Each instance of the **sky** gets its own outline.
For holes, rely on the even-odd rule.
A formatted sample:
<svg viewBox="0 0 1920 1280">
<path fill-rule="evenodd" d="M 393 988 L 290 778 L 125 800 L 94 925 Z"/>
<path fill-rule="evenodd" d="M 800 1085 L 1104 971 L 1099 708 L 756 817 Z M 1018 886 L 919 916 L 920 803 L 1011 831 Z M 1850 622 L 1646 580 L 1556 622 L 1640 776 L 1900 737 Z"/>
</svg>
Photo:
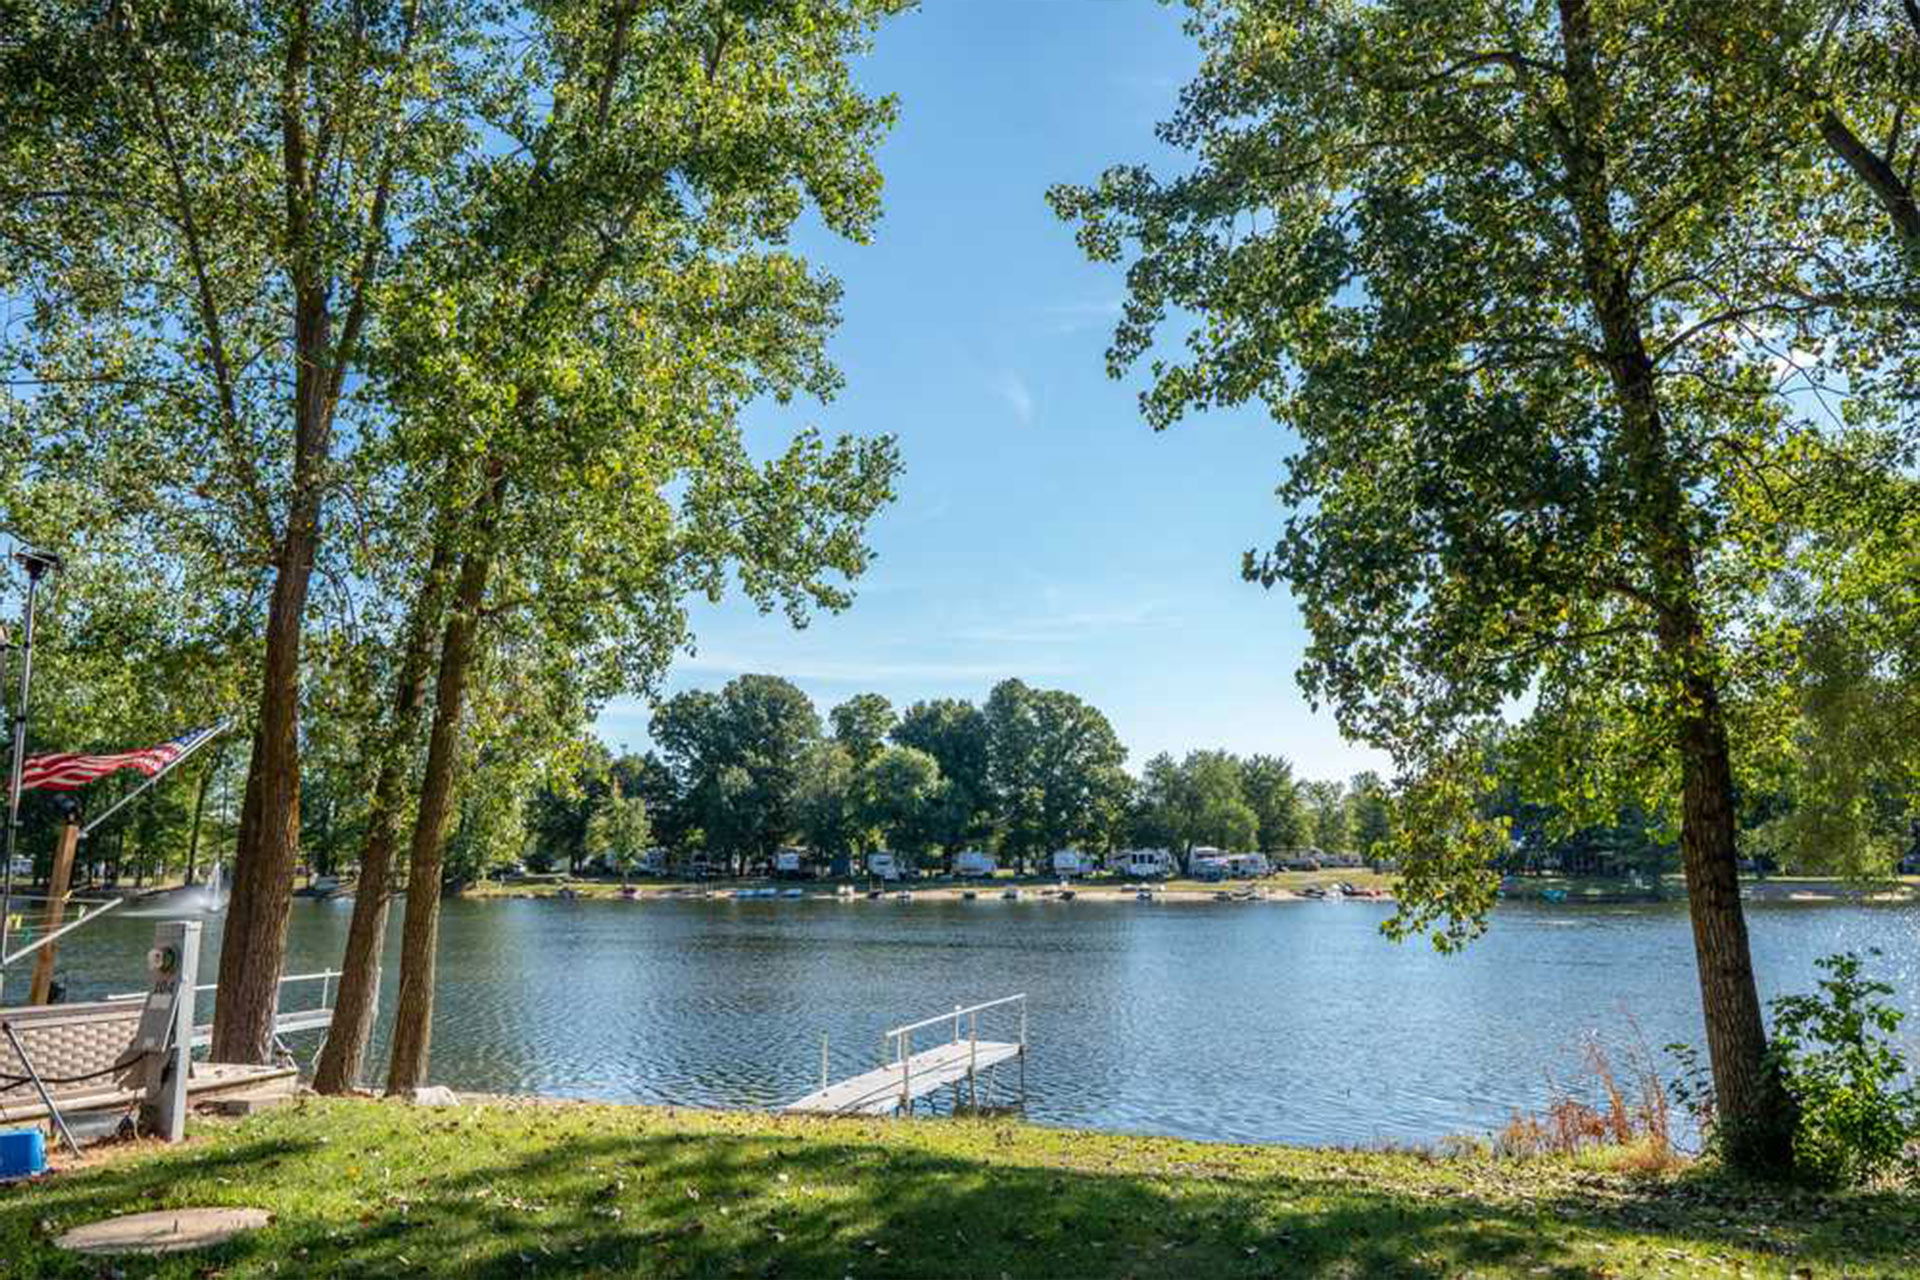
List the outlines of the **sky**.
<svg viewBox="0 0 1920 1280">
<path fill-rule="evenodd" d="M 825 710 L 856 692 L 879 691 L 900 707 L 926 697 L 984 698 L 994 682 L 1010 676 L 1079 694 L 1110 717 L 1136 771 L 1151 754 L 1205 748 L 1285 754 L 1306 777 L 1332 778 L 1383 765 L 1381 756 L 1342 739 L 1328 711 L 1312 711 L 1293 678 L 1306 642 L 1300 616 L 1284 587 L 1266 591 L 1239 578 L 1241 553 L 1275 540 L 1285 515 L 1274 493 L 1291 440 L 1259 407 L 1212 414 L 1155 434 L 1136 411 L 1143 379 L 1109 380 L 1103 357 L 1124 292 L 1120 269 L 1088 262 L 1043 199 L 1051 183 L 1088 180 L 1114 162 L 1182 163 L 1152 137 L 1199 60 L 1175 9 L 1147 0 L 932 0 L 885 27 L 855 73 L 866 89 L 899 96 L 899 122 L 881 152 L 885 213 L 872 244 L 850 245 L 822 234 L 802 235 L 797 247 L 844 282 L 843 323 L 831 347 L 847 385 L 830 404 L 759 405 L 748 419 L 749 438 L 770 451 L 803 424 L 834 434 L 895 434 L 905 463 L 896 502 L 869 527 L 876 556 L 851 609 L 798 630 L 737 598 L 691 611 L 697 650 L 675 661 L 664 691 L 716 687 L 743 671 L 787 676 Z M 596 728 L 616 748 L 646 749 L 649 703 L 625 698 L 607 706 Z"/>
</svg>

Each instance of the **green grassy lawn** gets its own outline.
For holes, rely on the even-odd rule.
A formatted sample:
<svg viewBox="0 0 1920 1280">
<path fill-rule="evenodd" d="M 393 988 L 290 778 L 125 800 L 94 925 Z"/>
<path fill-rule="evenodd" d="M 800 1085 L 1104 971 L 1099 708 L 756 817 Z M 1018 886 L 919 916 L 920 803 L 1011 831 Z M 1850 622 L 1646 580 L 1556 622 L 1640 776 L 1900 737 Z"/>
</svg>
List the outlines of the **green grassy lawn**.
<svg viewBox="0 0 1920 1280">
<path fill-rule="evenodd" d="M 247 1121 L 202 1121 L 185 1147 L 139 1149 L 0 1193 L 0 1276 L 448 1276 L 471 1280 L 538 1275 L 873 1277 L 1598 1276 L 1796 1275 L 1909 1276 L 1920 1274 L 1920 1195 L 1885 1193 L 1831 1197 L 1761 1190 L 1700 1174 L 1624 1176 L 1557 1160 L 1520 1161 L 1219 1145 L 1044 1129 L 1007 1121 L 830 1121 L 612 1106 L 490 1102 L 440 1110 L 366 1101 L 306 1101 Z M 102 1264 L 57 1253 L 49 1241 L 63 1229 L 120 1213 L 202 1205 L 259 1206 L 276 1215 L 270 1228 L 203 1253 Z"/>
</svg>

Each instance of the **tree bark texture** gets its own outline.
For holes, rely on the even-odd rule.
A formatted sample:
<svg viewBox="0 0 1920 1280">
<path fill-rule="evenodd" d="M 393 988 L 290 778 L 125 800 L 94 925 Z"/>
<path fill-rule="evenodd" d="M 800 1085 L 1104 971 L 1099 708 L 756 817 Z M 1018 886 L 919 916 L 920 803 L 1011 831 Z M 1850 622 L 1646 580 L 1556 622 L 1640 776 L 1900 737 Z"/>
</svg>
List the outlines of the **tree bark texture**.
<svg viewBox="0 0 1920 1280">
<path fill-rule="evenodd" d="M 1766 1061 L 1767 1041 L 1738 884 L 1734 782 L 1713 645 L 1702 616 L 1695 547 L 1689 531 L 1685 501 L 1634 296 L 1627 255 L 1613 226 L 1606 157 L 1595 140 L 1602 88 L 1594 61 L 1594 44 L 1588 0 L 1559 0 L 1570 118 L 1560 135 L 1588 291 L 1602 333 L 1606 360 L 1638 502 L 1639 548 L 1645 556 L 1662 670 L 1674 711 L 1674 743 L 1682 773 L 1681 847 L 1720 1131 L 1729 1161 L 1749 1169 L 1783 1168 L 1791 1163 L 1791 1131 L 1779 1082 Z"/>
<path fill-rule="evenodd" d="M 444 581 L 451 555 L 445 538 L 436 541 L 425 578 L 406 626 L 402 662 L 396 678 L 392 718 L 377 748 L 380 754 L 360 860 L 354 907 L 345 949 L 334 1017 L 315 1072 L 314 1089 L 323 1094 L 343 1093 L 356 1088 L 377 1012 L 383 954 L 392 897 L 393 855 L 399 839 L 409 765 L 425 710 L 442 610 Z"/>
<path fill-rule="evenodd" d="M 429 1066 L 443 854 L 454 796 L 466 687 L 475 653 L 476 633 L 492 567 L 494 533 L 505 492 L 505 464 L 496 458 L 489 464 L 487 484 L 476 518 L 475 537 L 463 554 L 450 611 L 444 627 L 427 755 L 409 851 L 409 877 L 395 1024 L 386 1090 L 389 1095 L 401 1094 L 425 1083 Z"/>
</svg>

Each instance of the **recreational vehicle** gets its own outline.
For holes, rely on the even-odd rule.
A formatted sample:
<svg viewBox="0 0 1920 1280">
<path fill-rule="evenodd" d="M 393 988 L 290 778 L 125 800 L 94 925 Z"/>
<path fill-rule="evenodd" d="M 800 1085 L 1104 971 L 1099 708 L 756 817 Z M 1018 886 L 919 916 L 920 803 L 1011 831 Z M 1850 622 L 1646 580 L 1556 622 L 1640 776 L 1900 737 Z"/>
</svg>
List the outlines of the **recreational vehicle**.
<svg viewBox="0 0 1920 1280">
<path fill-rule="evenodd" d="M 1067 877 L 1089 875 L 1094 869 L 1095 863 L 1092 857 L 1076 849 L 1069 848 L 1055 851 L 1052 855 L 1052 869 L 1055 876 Z"/>
<path fill-rule="evenodd" d="M 1215 847 L 1201 846 L 1193 849 L 1190 860 L 1190 872 L 1194 878 L 1208 881 L 1232 878 L 1254 878 L 1269 875 L 1272 867 L 1263 853 L 1231 853 Z"/>
<path fill-rule="evenodd" d="M 997 859 L 990 853 L 976 849 L 966 849 L 956 854 L 953 861 L 954 874 L 967 877 L 991 877 L 997 869 Z"/>
<path fill-rule="evenodd" d="M 1124 877 L 1138 879 L 1164 878 L 1170 875 L 1175 864 L 1173 855 L 1165 849 L 1132 849 L 1116 854 L 1111 863 L 1118 874 Z"/>
</svg>

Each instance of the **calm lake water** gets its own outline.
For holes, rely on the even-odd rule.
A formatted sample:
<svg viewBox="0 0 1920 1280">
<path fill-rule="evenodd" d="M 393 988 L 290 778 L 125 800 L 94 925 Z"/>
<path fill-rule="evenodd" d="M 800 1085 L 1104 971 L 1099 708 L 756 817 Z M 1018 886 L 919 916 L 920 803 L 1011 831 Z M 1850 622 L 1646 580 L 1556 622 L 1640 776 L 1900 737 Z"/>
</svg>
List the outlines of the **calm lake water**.
<svg viewBox="0 0 1920 1280">
<path fill-rule="evenodd" d="M 1384 941 L 1375 929 L 1389 909 L 1376 903 L 1192 904 L 877 901 L 616 902 L 497 900 L 445 904 L 432 1078 L 459 1088 L 738 1108 L 775 1106 L 817 1086 L 822 1032 L 829 1034 L 836 1076 L 876 1065 L 883 1030 L 954 1006 L 1023 991 L 1030 995 L 1029 1115 L 1046 1123 L 1234 1140 L 1333 1143 L 1421 1141 L 1497 1127 L 1514 1108 L 1541 1105 L 1550 1069 L 1570 1076 L 1586 1034 L 1630 1038 L 1629 1015 L 1653 1048 L 1678 1039 L 1703 1044 L 1687 919 L 1680 904 L 1599 907 L 1502 905 L 1489 934 L 1456 956 Z M 1812 986 L 1815 957 L 1840 949 L 1882 949 L 1871 970 L 1899 986 L 1909 1057 L 1920 1055 L 1920 908 L 1749 904 L 1763 997 Z M 136 987 L 153 920 L 109 918 L 83 931 L 61 956 L 72 999 Z M 351 904 L 297 901 L 292 912 L 290 971 L 337 966 Z M 216 971 L 219 921 L 210 921 L 202 975 Z M 398 918 L 388 941 L 387 996 L 397 983 Z M 372 1060 L 383 1062 L 386 1016 Z"/>
</svg>

